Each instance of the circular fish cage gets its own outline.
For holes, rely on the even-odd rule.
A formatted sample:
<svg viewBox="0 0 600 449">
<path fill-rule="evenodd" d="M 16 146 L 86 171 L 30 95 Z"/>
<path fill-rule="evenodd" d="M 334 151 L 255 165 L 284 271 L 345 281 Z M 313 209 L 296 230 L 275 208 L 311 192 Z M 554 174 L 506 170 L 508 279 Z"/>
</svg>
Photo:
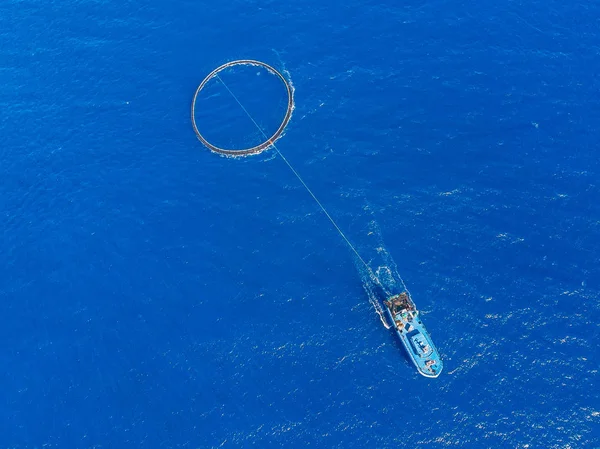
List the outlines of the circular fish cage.
<svg viewBox="0 0 600 449">
<path fill-rule="evenodd" d="M 277 70 L 271 66 L 261 61 L 246 59 L 248 60 L 236 60 L 223 64 L 215 69 L 206 76 L 197 88 L 194 95 L 191 107 L 191 120 L 194 131 L 198 139 L 210 150 L 217 153 L 229 156 L 244 156 L 258 154 L 273 146 L 276 140 L 280 138 L 291 118 L 294 107 L 293 89 L 289 81 Z M 269 137 L 263 133 L 266 140 L 256 146 L 238 149 L 226 149 L 213 144 L 206 139 L 199 130 L 195 119 L 196 103 L 199 94 L 211 79 L 216 78 L 220 80 L 219 73 L 228 68 L 242 65 L 246 65 L 262 67 L 272 74 L 279 78 L 286 88 L 287 96 L 287 106 L 285 114 L 281 123 L 276 131 Z"/>
</svg>

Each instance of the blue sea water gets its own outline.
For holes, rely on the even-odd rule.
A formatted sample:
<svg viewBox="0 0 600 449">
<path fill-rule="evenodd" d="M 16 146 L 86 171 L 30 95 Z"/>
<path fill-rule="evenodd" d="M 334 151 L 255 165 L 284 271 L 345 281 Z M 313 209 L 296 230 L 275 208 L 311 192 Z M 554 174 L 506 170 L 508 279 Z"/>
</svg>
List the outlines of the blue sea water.
<svg viewBox="0 0 600 449">
<path fill-rule="evenodd" d="M 397 448 L 600 448 L 600 165 L 598 158 L 600 43 L 600 2 L 542 2 L 346 1 L 159 2 L 6 0 L 0 4 L 0 210 L 2 221 L 0 292 L 0 448 Z M 208 152 L 193 135 L 189 115 L 190 100 L 199 82 L 219 64 L 242 57 L 262 60 L 287 73 L 295 88 L 295 112 L 279 147 L 374 270 L 387 267 L 396 281 L 403 277 L 443 358 L 446 371 L 437 379 L 424 379 L 412 368 L 395 336 L 383 328 L 370 303 L 365 272 L 295 176 L 274 152 L 232 160 Z M 285 97 L 275 78 L 254 68 L 222 75 L 264 128 L 276 127 Z M 217 82 L 202 100 L 215 105 L 200 112 L 207 134 L 225 145 L 243 145 L 261 138 Z"/>
</svg>

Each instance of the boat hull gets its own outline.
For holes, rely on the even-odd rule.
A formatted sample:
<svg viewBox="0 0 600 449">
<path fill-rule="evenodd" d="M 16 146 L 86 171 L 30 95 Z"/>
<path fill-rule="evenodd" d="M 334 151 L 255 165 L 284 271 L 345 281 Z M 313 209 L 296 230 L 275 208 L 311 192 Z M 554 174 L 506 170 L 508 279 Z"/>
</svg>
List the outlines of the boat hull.
<svg viewBox="0 0 600 449">
<path fill-rule="evenodd" d="M 392 323 L 396 333 L 414 365 L 419 373 L 425 377 L 431 378 L 435 378 L 439 376 L 443 369 L 443 363 L 439 354 L 427 330 L 421 320 L 419 313 L 411 302 L 409 303 L 414 307 L 408 310 L 404 309 L 395 313 L 391 311 L 389 306 L 385 308 L 388 316 Z"/>
</svg>

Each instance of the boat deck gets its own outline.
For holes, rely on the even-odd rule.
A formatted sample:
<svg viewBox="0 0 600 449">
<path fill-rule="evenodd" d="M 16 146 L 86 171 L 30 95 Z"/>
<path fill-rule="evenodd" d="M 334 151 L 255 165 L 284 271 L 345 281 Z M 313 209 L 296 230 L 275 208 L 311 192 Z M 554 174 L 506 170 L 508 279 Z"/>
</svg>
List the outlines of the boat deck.
<svg viewBox="0 0 600 449">
<path fill-rule="evenodd" d="M 413 362 L 420 374 L 427 377 L 438 377 L 444 367 L 439 354 L 433 343 L 429 334 L 421 320 L 419 314 L 407 293 L 402 293 L 391 298 L 384 302 L 388 314 L 395 326 L 396 331 Z"/>
</svg>

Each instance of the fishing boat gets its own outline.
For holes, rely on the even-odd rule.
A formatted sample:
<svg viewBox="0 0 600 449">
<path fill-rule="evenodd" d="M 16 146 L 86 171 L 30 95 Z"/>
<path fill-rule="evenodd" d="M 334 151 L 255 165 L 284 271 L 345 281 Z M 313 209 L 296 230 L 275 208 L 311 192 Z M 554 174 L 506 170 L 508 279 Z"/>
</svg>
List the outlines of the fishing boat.
<svg viewBox="0 0 600 449">
<path fill-rule="evenodd" d="M 435 378 L 442 372 L 443 366 L 440 356 L 432 341 L 430 336 L 422 322 L 418 312 L 408 292 L 406 291 L 391 297 L 385 301 L 386 311 L 403 345 L 408 353 L 410 358 L 420 374 L 426 377 Z"/>
</svg>

